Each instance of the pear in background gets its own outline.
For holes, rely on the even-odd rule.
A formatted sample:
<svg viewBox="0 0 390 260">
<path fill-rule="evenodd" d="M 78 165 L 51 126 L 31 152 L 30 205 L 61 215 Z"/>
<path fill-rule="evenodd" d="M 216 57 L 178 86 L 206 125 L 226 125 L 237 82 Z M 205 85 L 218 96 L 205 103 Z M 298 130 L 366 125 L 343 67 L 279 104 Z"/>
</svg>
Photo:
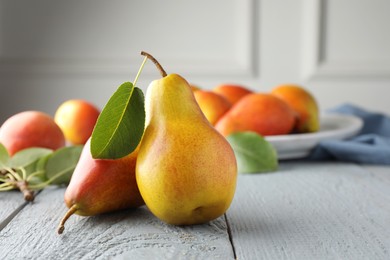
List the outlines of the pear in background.
<svg viewBox="0 0 390 260">
<path fill-rule="evenodd" d="M 223 96 L 211 91 L 202 90 L 198 90 L 193 92 L 196 100 L 198 104 L 208 121 L 214 126 L 219 119 L 232 107 L 231 103 Z"/>
<path fill-rule="evenodd" d="M 140 145 L 136 169 L 136 179 L 142 196 L 147 206 L 155 216 L 168 223 L 178 225 L 184 225 L 204 223 L 221 216 L 229 208 L 235 192 L 237 173 L 237 167 L 235 155 L 227 140 L 212 127 L 203 114 L 195 99 L 190 86 L 186 80 L 177 74 L 171 74 L 167 76 L 163 74 L 164 78 L 152 82 L 148 87 L 145 101 L 146 111 L 146 129 Z"/>
<path fill-rule="evenodd" d="M 232 105 L 236 104 L 240 99 L 249 94 L 253 93 L 254 92 L 245 86 L 240 85 L 236 84 L 230 84 L 224 83 L 215 87 L 212 91 L 221 95 L 227 99 Z"/>
<path fill-rule="evenodd" d="M 295 132 L 300 133 L 308 133 L 315 132 L 319 131 L 320 127 L 319 108 L 318 103 L 314 96 L 310 93 L 308 89 L 304 88 L 303 86 L 291 84 L 284 84 L 277 86 L 271 90 L 271 93 L 281 99 L 285 102 L 297 113 L 298 117 L 297 123 L 295 127 Z"/>
<path fill-rule="evenodd" d="M 232 133 L 250 131 L 255 132 L 263 136 L 276 135 L 283 135 L 291 133 L 295 125 L 297 118 L 297 114 L 282 100 L 273 95 L 266 93 L 253 93 L 245 96 L 239 101 L 226 113 L 222 116 L 220 120 L 216 123 L 215 127 L 220 133 L 226 137 Z"/>
<path fill-rule="evenodd" d="M 77 165 L 75 169 L 70 182 L 66 190 L 64 199 L 69 210 L 61 222 L 58 229 L 59 234 L 63 233 L 65 221 L 73 214 L 84 216 L 91 216 L 127 208 L 135 208 L 145 204 L 144 203 L 136 183 L 135 175 L 135 171 L 138 149 L 125 157 L 116 160 L 98 159 L 93 159 L 90 150 L 90 138 L 84 147 Z"/>
</svg>

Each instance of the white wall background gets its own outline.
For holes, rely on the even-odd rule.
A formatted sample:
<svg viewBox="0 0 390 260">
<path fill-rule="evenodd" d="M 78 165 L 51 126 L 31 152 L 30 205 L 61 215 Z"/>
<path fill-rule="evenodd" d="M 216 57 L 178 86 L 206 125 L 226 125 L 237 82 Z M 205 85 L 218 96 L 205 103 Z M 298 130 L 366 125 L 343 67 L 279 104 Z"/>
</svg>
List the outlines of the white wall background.
<svg viewBox="0 0 390 260">
<path fill-rule="evenodd" d="M 35 109 L 53 114 L 60 103 L 71 98 L 84 98 L 102 107 L 121 82 L 133 80 L 143 59 L 139 54 L 141 50 L 149 51 L 160 61 L 168 73 L 180 73 L 190 82 L 209 90 L 220 83 L 230 82 L 243 84 L 255 91 L 267 91 L 279 84 L 290 82 L 304 85 L 316 96 L 322 110 L 347 102 L 377 111 L 390 114 L 390 0 L 196 0 L 131 0 L 66 0 L 0 0 L 0 122 L 19 111 Z M 160 76 L 152 63 L 147 63 L 138 85 L 145 90 L 150 81 Z"/>
</svg>

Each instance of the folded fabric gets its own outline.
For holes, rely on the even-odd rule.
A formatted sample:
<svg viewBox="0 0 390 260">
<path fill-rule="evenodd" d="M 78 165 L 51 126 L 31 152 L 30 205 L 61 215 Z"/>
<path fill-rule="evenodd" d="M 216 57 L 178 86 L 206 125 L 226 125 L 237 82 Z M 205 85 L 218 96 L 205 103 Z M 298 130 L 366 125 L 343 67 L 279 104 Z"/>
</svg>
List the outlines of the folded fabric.
<svg viewBox="0 0 390 260">
<path fill-rule="evenodd" d="M 320 142 L 312 151 L 308 158 L 310 160 L 332 160 L 345 161 L 366 164 L 377 164 L 390 165 L 390 117 L 380 113 L 375 113 L 367 111 L 359 107 L 349 104 L 345 104 L 328 111 L 330 113 L 335 113 L 353 115 L 361 118 L 364 124 L 360 132 L 354 137 L 344 140 L 325 140 Z"/>
</svg>

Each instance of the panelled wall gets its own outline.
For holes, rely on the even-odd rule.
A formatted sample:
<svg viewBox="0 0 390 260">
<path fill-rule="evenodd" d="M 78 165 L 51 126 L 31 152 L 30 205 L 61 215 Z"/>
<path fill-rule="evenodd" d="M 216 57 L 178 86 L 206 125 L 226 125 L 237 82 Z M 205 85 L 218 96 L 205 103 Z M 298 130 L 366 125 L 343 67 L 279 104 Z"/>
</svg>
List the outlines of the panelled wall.
<svg viewBox="0 0 390 260">
<path fill-rule="evenodd" d="M 30 109 L 41 110 L 53 114 L 59 103 L 71 98 L 81 98 L 89 100 L 102 107 L 113 92 L 123 81 L 133 81 L 143 58 L 138 54 L 142 50 L 150 52 L 160 61 L 168 73 L 180 73 L 192 83 L 208 89 L 225 82 L 240 83 L 256 91 L 267 91 L 278 84 L 287 83 L 296 83 L 304 85 L 317 97 L 322 110 L 347 102 L 360 105 L 368 109 L 390 114 L 390 1 L 384 0 L 202 0 L 170 0 L 166 1 L 150 0 L 81 0 L 60 1 L 56 0 L 0 0 L 0 121 L 17 112 Z M 137 86 L 145 90 L 150 81 L 160 76 L 152 63 L 147 63 Z"/>
</svg>

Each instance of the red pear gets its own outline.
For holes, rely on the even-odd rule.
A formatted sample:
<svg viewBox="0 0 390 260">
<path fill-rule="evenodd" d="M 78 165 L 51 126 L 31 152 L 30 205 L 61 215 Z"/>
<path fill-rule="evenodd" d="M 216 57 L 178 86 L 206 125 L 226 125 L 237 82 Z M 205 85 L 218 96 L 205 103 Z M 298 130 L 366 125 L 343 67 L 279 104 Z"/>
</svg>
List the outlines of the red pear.
<svg viewBox="0 0 390 260">
<path fill-rule="evenodd" d="M 11 156 L 21 150 L 33 147 L 41 147 L 55 150 L 64 146 L 65 144 L 65 138 L 63 133 L 52 117 L 45 113 L 38 111 L 25 111 L 16 114 L 7 119 L 0 128 L 0 142 L 4 145 Z"/>
<path fill-rule="evenodd" d="M 138 153 L 138 148 L 133 152 L 125 157 L 116 160 L 100 159 L 93 159 L 90 150 L 90 138 L 84 147 L 78 163 L 75 169 L 70 182 L 66 190 L 64 198 L 67 206 L 69 210 L 61 221 L 57 231 L 60 235 L 63 231 L 66 220 L 73 214 L 84 216 L 91 216 L 128 208 L 135 208 L 145 204 L 139 192 L 135 177 L 135 173 L 136 161 Z"/>
</svg>

